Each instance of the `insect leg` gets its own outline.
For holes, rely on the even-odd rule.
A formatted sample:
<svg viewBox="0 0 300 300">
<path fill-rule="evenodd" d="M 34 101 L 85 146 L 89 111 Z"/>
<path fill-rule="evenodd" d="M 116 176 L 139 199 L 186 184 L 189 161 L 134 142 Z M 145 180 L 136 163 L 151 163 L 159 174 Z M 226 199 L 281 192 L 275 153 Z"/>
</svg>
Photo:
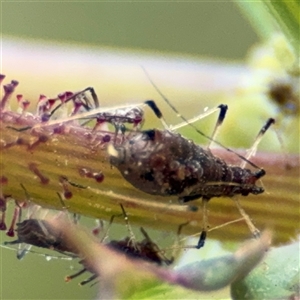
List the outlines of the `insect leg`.
<svg viewBox="0 0 300 300">
<path fill-rule="evenodd" d="M 259 143 L 260 143 L 263 136 L 270 126 L 275 123 L 275 119 L 271 118 L 269 118 L 260 130 L 257 136 L 256 137 L 254 142 L 252 146 L 247 152 L 245 156 L 246 159 L 241 163 L 240 167 L 243 168 L 246 166 L 247 162 L 246 160 L 249 160 L 252 156 L 254 156 L 257 150 L 257 147 Z"/>
<path fill-rule="evenodd" d="M 184 223 L 183 223 L 178 226 L 176 237 L 174 244 L 172 247 L 172 249 L 173 249 L 171 258 L 169 260 L 170 264 L 172 264 L 176 257 L 179 257 L 179 252 L 180 254 L 181 249 L 185 248 L 185 246 L 182 246 L 182 241 L 184 240 L 180 238 L 182 230 L 183 227 L 188 225 L 190 223 L 189 221 Z M 194 247 L 195 246 L 191 247 L 194 248 Z"/>
<path fill-rule="evenodd" d="M 128 241 L 133 243 L 134 247 L 136 247 L 135 236 L 129 223 L 129 220 L 126 212 L 122 204 L 120 204 L 123 214 L 126 226 L 129 233 L 130 239 Z"/>
<path fill-rule="evenodd" d="M 95 274 L 93 275 L 87 279 L 80 282 L 79 285 L 82 286 L 92 281 L 98 277 L 98 274 Z M 92 286 L 95 284 L 91 285 Z"/>
<path fill-rule="evenodd" d="M 117 215 L 112 215 L 111 217 L 105 233 L 102 239 L 101 238 L 101 242 L 102 244 L 105 240 L 106 239 L 107 239 L 110 228 L 113 222 L 115 217 L 118 217 L 123 215 L 124 214 L 119 214 Z M 123 208 L 121 205 L 122 209 L 123 209 Z"/>
<path fill-rule="evenodd" d="M 207 212 L 207 206 L 209 199 L 205 197 L 203 197 L 202 200 L 202 231 L 200 235 L 198 243 L 195 248 L 198 249 L 202 248 L 204 246 L 207 234 L 208 219 Z"/>
<path fill-rule="evenodd" d="M 87 91 L 91 91 L 90 92 L 94 101 L 95 106 L 96 108 L 99 107 L 99 100 L 97 95 L 94 89 L 95 88 L 89 87 L 84 90 L 83 91 L 83 92 Z"/>
<path fill-rule="evenodd" d="M 84 268 L 80 270 L 76 273 L 65 277 L 65 281 L 68 282 L 77 277 L 86 272 L 87 270 L 88 269 Z"/>
<path fill-rule="evenodd" d="M 256 137 L 252 147 L 248 150 L 246 156 L 245 155 L 246 160 L 243 160 L 240 166 L 242 168 L 246 167 L 247 162 L 255 153 L 257 149 L 257 147 L 263 136 L 270 126 L 276 122 L 273 118 L 269 118 L 262 128 L 260 130 L 257 136 Z M 238 197 L 232 197 L 233 200 L 242 217 L 243 217 L 253 236 L 256 238 L 260 236 L 260 232 L 255 226 L 251 220 L 249 216 L 242 207 L 239 201 Z M 260 178 L 265 175 L 265 171 L 264 170 L 260 168 L 256 173 L 256 178 Z"/>
<path fill-rule="evenodd" d="M 60 104 L 53 109 L 50 114 L 49 118 L 51 118 L 56 111 L 62 106 L 64 105 L 71 100 L 75 99 L 77 97 L 82 94 L 83 94 L 88 91 L 91 93 L 94 103 L 94 107 L 91 105 L 90 104 L 87 98 L 85 96 L 86 103 L 82 103 L 85 109 L 88 111 L 94 108 L 98 108 L 99 106 L 99 102 L 98 97 L 96 93 L 92 87 L 88 87 L 83 90 L 71 95 Z"/>
<path fill-rule="evenodd" d="M 254 237 L 257 238 L 260 236 L 260 231 L 256 228 L 248 214 L 245 211 L 242 207 L 239 201 L 238 197 L 234 197 L 232 198 L 241 215 L 245 221 L 249 229 Z"/>
<path fill-rule="evenodd" d="M 218 132 L 219 127 L 221 126 L 225 118 L 225 117 L 228 107 L 227 105 L 222 104 L 214 108 L 210 109 L 203 113 L 193 118 L 184 121 L 176 125 L 174 125 L 168 126 L 166 121 L 163 116 L 160 110 L 156 104 L 153 100 L 148 100 L 144 102 L 150 107 L 156 116 L 162 123 L 166 130 L 168 130 L 173 131 L 186 126 L 204 118 L 217 111 L 220 110 L 217 122 L 214 129 L 213 133 L 210 139 L 210 144 L 212 143 Z M 183 119 L 182 115 L 180 114 L 178 110 L 174 107 L 177 116 Z"/>
</svg>

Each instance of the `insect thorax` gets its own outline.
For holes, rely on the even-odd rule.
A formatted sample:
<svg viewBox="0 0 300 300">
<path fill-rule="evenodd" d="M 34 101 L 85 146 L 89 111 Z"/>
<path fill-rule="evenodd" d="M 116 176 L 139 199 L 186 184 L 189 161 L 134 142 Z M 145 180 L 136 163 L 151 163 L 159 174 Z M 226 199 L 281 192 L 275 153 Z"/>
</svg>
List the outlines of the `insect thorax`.
<svg viewBox="0 0 300 300">
<path fill-rule="evenodd" d="M 132 136 L 124 141 L 121 145 L 115 147 L 116 152 L 111 157 L 111 162 L 121 173 L 125 179 L 138 189 L 150 194 L 165 196 L 176 195 L 184 201 L 189 201 L 197 198 L 204 197 L 208 198 L 223 196 L 232 196 L 236 194 L 248 195 L 249 193 L 256 194 L 263 193 L 263 188 L 255 186 L 256 179 L 255 174 L 248 169 L 243 169 L 237 166 L 230 166 L 223 160 L 215 156 L 208 150 L 203 149 L 192 141 L 169 131 L 149 130 L 136 133 Z"/>
</svg>

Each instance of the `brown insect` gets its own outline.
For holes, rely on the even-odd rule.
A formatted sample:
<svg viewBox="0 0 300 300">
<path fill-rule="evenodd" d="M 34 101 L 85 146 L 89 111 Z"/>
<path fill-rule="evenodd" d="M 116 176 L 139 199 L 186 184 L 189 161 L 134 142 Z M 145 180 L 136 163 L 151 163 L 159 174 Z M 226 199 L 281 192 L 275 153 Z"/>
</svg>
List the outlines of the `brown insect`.
<svg viewBox="0 0 300 300">
<path fill-rule="evenodd" d="M 112 165 L 116 167 L 127 181 L 140 190 L 148 194 L 164 196 L 178 196 L 179 202 L 183 203 L 202 198 L 203 220 L 203 229 L 196 248 L 200 248 L 204 246 L 207 230 L 207 203 L 211 198 L 223 196 L 232 197 L 236 195 L 246 196 L 250 194 L 258 195 L 264 192 L 263 188 L 256 185 L 256 182 L 266 174 L 264 170 L 248 160 L 256 150 L 258 144 L 266 130 L 276 121 L 271 117 L 259 131 L 253 146 L 245 158 L 214 140 L 215 136 L 226 115 L 227 105 L 219 105 L 220 112 L 213 135 L 209 137 L 198 129 L 188 120 L 182 116 L 179 112 L 157 88 L 152 81 L 155 88 L 178 116 L 187 124 L 192 127 L 200 134 L 229 151 L 234 153 L 244 161 L 241 166 L 228 165 L 225 161 L 212 154 L 209 148 L 205 149 L 169 129 L 163 130 L 154 129 L 137 132 L 133 134 L 120 145 L 111 146 L 109 151 Z M 255 227 L 249 217 L 242 208 L 237 198 L 233 198 L 240 212 L 244 218 L 254 236 L 259 236 L 259 231 Z M 158 118 L 162 119 L 166 128 L 162 114 L 156 105 L 152 109 Z M 243 167 L 247 163 L 259 170 L 253 171 Z"/>
<path fill-rule="evenodd" d="M 170 265 L 174 261 L 173 257 L 169 259 L 164 255 L 164 251 L 162 251 L 156 243 L 154 243 L 147 233 L 144 228 L 140 228 L 142 235 L 143 233 L 144 238 L 141 242 L 136 240 L 129 222 L 127 214 L 123 206 L 121 204 L 122 214 L 124 218 L 126 226 L 128 230 L 129 235 L 123 239 L 119 240 L 112 240 L 104 244 L 109 248 L 122 254 L 123 254 L 132 259 L 136 259 L 141 260 L 145 262 L 152 263 L 162 266 L 166 266 Z M 85 260 L 81 260 L 80 263 L 84 265 L 84 268 L 80 270 L 76 273 L 65 278 L 67 282 L 77 277 L 87 271 L 89 271 L 93 273 L 93 269 L 89 268 L 89 266 L 85 264 Z M 92 276 L 80 282 L 80 285 L 84 285 L 92 281 L 98 277 L 97 273 L 92 275 Z M 107 238 L 108 232 L 111 226 L 116 215 L 113 215 L 109 223 L 108 228 L 104 236 L 101 241 L 102 242 Z"/>
<path fill-rule="evenodd" d="M 39 219 L 27 219 L 17 224 L 16 232 L 18 239 L 13 241 L 3 243 L 6 245 L 11 245 L 23 243 L 38 247 L 54 250 L 62 253 L 64 252 L 68 252 L 72 253 L 74 251 L 68 245 L 65 241 L 63 231 L 59 230 L 51 225 L 47 220 Z M 27 249 L 24 248 L 25 250 L 18 253 L 16 258 L 20 259 L 24 258 L 25 254 L 27 253 Z"/>
</svg>

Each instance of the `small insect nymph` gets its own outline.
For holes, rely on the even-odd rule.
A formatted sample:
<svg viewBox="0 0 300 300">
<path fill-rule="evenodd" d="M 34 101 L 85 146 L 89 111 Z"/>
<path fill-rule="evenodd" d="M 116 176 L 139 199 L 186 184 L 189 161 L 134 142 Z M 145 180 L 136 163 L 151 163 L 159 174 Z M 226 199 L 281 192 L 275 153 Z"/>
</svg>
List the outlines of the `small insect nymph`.
<svg viewBox="0 0 300 300">
<path fill-rule="evenodd" d="M 73 102 L 73 107 L 72 111 L 70 115 L 73 116 L 77 115 L 81 113 L 93 111 L 94 112 L 99 108 L 99 101 L 97 95 L 92 87 L 88 87 L 81 91 L 76 93 L 68 92 L 63 93 L 58 95 L 58 98 L 52 100 L 59 100 L 62 102 L 53 108 L 53 104 L 51 105 L 47 104 L 48 110 L 46 110 L 47 116 L 46 121 L 53 119 L 57 111 L 59 111 L 69 102 Z M 132 106 L 128 106 L 121 109 L 115 109 L 98 112 L 100 113 L 93 113 L 94 117 L 93 118 L 96 122 L 94 129 L 95 130 L 99 127 L 104 123 L 108 123 L 112 124 L 115 128 L 116 132 L 125 130 L 124 123 L 132 124 L 134 129 L 137 128 L 137 129 L 141 127 L 144 121 L 144 111 L 140 107 Z M 89 98 L 87 94 L 89 92 L 92 97 L 92 102 Z M 87 122 L 91 121 L 91 117 L 87 117 Z"/>
<path fill-rule="evenodd" d="M 122 216 L 124 217 L 126 225 L 129 235 L 123 239 L 119 240 L 112 240 L 105 244 L 105 246 L 115 251 L 128 257 L 128 258 L 154 264 L 161 266 L 168 266 L 173 263 L 173 257 L 169 259 L 163 253 L 163 252 L 156 243 L 154 243 L 147 233 L 144 228 L 141 227 L 140 230 L 144 237 L 144 239 L 140 241 L 137 241 L 134 234 L 133 234 L 131 226 L 129 222 L 128 217 L 123 205 L 120 205 L 122 210 Z M 87 271 L 94 273 L 93 267 L 89 266 L 84 259 L 79 262 L 85 267 L 76 273 L 66 277 L 65 281 L 69 282 L 71 280 L 77 277 Z M 86 279 L 80 282 L 80 285 L 84 285 L 92 281 L 98 277 L 98 274 L 94 274 Z M 101 244 L 105 240 L 108 234 L 108 231 L 110 228 L 116 215 L 113 215 L 109 223 L 105 236 L 101 240 Z"/>
<path fill-rule="evenodd" d="M 5 245 L 11 245 L 23 243 L 29 244 L 38 247 L 55 250 L 59 252 L 73 252 L 73 249 L 70 249 L 66 243 L 64 237 L 63 232 L 52 226 L 48 221 L 41 219 L 27 219 L 17 224 L 16 232 L 18 237 L 16 240 L 9 242 L 5 242 Z M 24 257 L 24 254 L 17 258 L 21 259 Z"/>
</svg>

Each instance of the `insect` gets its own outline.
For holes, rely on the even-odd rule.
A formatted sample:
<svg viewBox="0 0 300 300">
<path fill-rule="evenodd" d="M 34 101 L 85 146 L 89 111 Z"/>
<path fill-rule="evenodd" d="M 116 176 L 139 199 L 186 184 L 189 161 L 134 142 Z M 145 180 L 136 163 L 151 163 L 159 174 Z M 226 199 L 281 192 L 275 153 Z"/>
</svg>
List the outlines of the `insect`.
<svg viewBox="0 0 300 300">
<path fill-rule="evenodd" d="M 138 106 L 118 106 L 114 108 L 105 109 L 99 108 L 99 100 L 97 95 L 92 87 L 88 87 L 76 93 L 68 91 L 61 93 L 55 98 L 50 99 L 43 95 L 40 96 L 37 108 L 37 114 L 45 125 L 62 123 L 63 116 L 61 118 L 62 113 L 69 103 L 71 103 L 71 112 L 67 113 L 69 116 L 69 120 L 87 119 L 83 124 L 84 125 L 94 120 L 96 121 L 93 130 L 95 130 L 104 123 L 109 123 L 114 126 L 116 133 L 125 131 L 124 123 L 131 124 L 133 125 L 133 129 L 137 129 L 141 127 L 144 122 L 144 112 L 142 108 Z M 18 129 L 14 128 L 11 128 L 20 131 L 27 130 L 37 126 L 29 126 Z M 16 95 L 19 102 L 23 99 L 23 95 Z M 92 102 L 90 98 L 87 93 L 91 94 Z M 55 105 L 58 100 L 60 103 Z M 146 100 L 145 104 L 149 103 Z"/>
<path fill-rule="evenodd" d="M 134 128 L 140 128 L 144 121 L 144 111 L 140 107 L 134 106 L 127 106 L 126 108 L 120 109 L 110 110 L 104 111 L 94 114 L 93 119 L 97 120 L 94 127 L 94 131 L 104 123 L 111 123 L 115 128 L 116 132 L 120 131 L 122 132 L 125 130 L 124 123 L 132 124 Z M 74 109 L 70 116 L 73 116 L 81 112 L 79 108 L 83 108 L 86 112 L 93 110 L 94 113 L 95 109 L 99 108 L 99 101 L 97 95 L 92 87 L 88 87 L 81 91 L 76 93 L 66 92 L 59 95 L 59 98 L 62 102 L 53 109 L 49 114 L 48 120 L 54 116 L 56 112 L 68 103 L 68 102 L 73 101 L 74 105 Z M 85 92 L 89 92 L 91 94 L 93 102 L 91 102 L 88 98 Z M 88 123 L 92 118 L 87 118 Z"/>
<path fill-rule="evenodd" d="M 140 230 L 144 237 L 141 241 L 137 241 L 130 225 L 127 214 L 122 204 L 120 204 L 122 211 L 122 215 L 124 219 L 129 235 L 123 239 L 119 240 L 112 240 L 106 243 L 105 242 L 105 246 L 121 254 L 123 254 L 132 259 L 142 260 L 142 261 L 162 266 L 166 266 L 171 265 L 175 258 L 167 258 L 157 244 L 152 241 L 145 229 L 141 227 Z M 72 275 L 65 277 L 67 282 L 77 277 L 87 271 L 94 272 L 89 266 L 85 264 L 85 260 L 81 260 L 80 263 L 84 265 L 84 268 L 80 270 L 76 273 Z M 97 273 L 92 275 L 92 276 L 85 280 L 79 283 L 80 285 L 84 285 L 92 281 L 98 277 Z M 107 237 L 108 231 L 111 226 L 116 215 L 113 215 L 109 223 L 108 228 L 104 236 L 101 240 L 102 244 Z"/>
<path fill-rule="evenodd" d="M 51 225 L 49 221 L 45 220 L 45 216 L 51 211 L 48 209 L 44 209 L 39 205 L 33 203 L 27 190 L 23 184 L 19 184 L 24 191 L 25 195 L 25 201 L 21 202 L 16 201 L 14 211 L 12 223 L 7 233 L 8 236 L 13 237 L 17 234 L 17 239 L 13 241 L 5 242 L 4 245 L 19 245 L 17 253 L 17 258 L 22 260 L 31 247 L 33 246 L 55 250 L 61 252 L 72 252 L 64 241 L 63 233 Z M 61 217 L 64 212 L 59 212 L 53 219 Z M 59 193 L 57 193 L 61 202 L 63 201 Z M 24 219 L 22 221 L 22 214 Z M 15 230 L 15 225 L 17 226 Z"/>
<path fill-rule="evenodd" d="M 17 244 L 24 243 L 38 247 L 50 249 L 55 250 L 59 252 L 73 252 L 64 241 L 63 231 L 61 231 L 51 225 L 51 223 L 43 219 L 36 219 L 33 218 L 24 220 L 20 223 L 18 223 L 16 231 L 18 239 L 10 242 L 5 242 L 5 245 L 12 245 Z M 21 259 L 25 256 L 23 255 L 19 255 L 18 258 Z"/>
<path fill-rule="evenodd" d="M 230 166 L 223 160 L 213 155 L 209 148 L 205 149 L 169 129 L 164 130 L 154 129 L 137 132 L 120 145 L 110 147 L 111 164 L 117 168 L 125 179 L 135 187 L 148 194 L 164 196 L 177 196 L 180 202 L 184 203 L 202 198 L 203 224 L 203 229 L 196 247 L 198 249 L 204 246 L 207 233 L 207 203 L 211 198 L 223 196 L 232 197 L 236 195 L 246 196 L 250 194 L 258 195 L 264 192 L 263 188 L 256 185 L 257 181 L 264 176 L 266 172 L 248 160 L 255 152 L 258 144 L 263 135 L 276 120 L 270 118 L 261 129 L 252 147 L 245 157 L 233 152 L 244 161 L 240 166 Z M 182 116 L 179 112 L 158 89 L 152 81 L 151 82 L 163 98 L 181 119 L 203 136 L 220 145 L 228 151 L 234 152 L 214 140 L 216 134 L 225 117 L 227 109 L 227 105 L 219 105 L 220 111 L 217 123 L 212 137 L 205 135 L 188 120 Z M 242 208 L 237 198 L 233 198 L 240 212 L 254 236 L 259 236 L 259 231 L 255 227 L 249 217 Z M 158 118 L 163 119 L 162 114 L 157 107 L 153 110 Z M 244 167 L 247 163 L 259 170 L 253 171 Z"/>
<path fill-rule="evenodd" d="M 65 241 L 64 232 L 59 230 L 51 224 L 49 220 L 43 218 L 49 213 L 49 209 L 43 209 L 38 205 L 29 203 L 30 208 L 25 208 L 32 212 L 29 216 L 22 221 L 20 221 L 21 217 L 19 217 L 19 221 L 15 230 L 16 236 L 17 234 L 17 239 L 13 241 L 8 241 L 4 242 L 4 245 L 19 245 L 17 253 L 17 259 L 23 259 L 32 246 L 44 248 L 57 251 L 61 253 L 70 253 L 74 252 Z"/>
</svg>

